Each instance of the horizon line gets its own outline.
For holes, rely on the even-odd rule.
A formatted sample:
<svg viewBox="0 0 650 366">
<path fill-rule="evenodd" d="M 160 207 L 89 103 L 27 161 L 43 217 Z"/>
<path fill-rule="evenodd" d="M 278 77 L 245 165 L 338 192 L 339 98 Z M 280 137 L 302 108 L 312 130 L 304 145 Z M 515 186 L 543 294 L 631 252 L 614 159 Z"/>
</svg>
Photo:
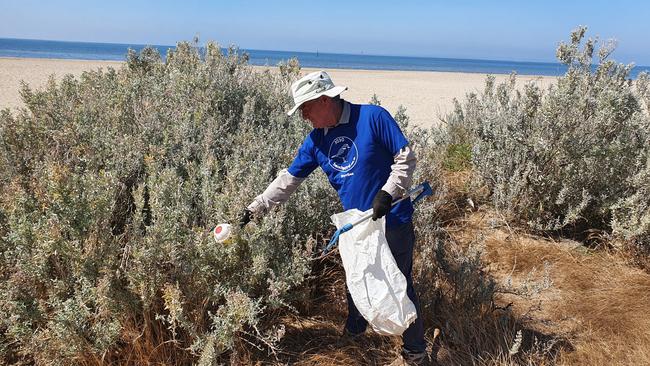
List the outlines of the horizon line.
<svg viewBox="0 0 650 366">
<path fill-rule="evenodd" d="M 424 56 L 393 54 L 394 55 L 384 54 L 360 53 L 332 52 L 328 52 L 310 51 L 285 50 L 250 48 L 243 48 L 235 44 L 224 46 L 218 42 L 213 40 L 209 40 L 198 44 L 200 48 L 209 42 L 214 42 L 222 49 L 228 49 L 231 45 L 241 50 L 294 53 L 339 55 L 356 56 L 387 57 L 398 57 L 424 59 L 453 60 L 474 60 L 478 61 L 511 62 L 534 64 L 563 65 L 560 62 L 519 60 L 515 59 L 500 59 L 478 58 L 454 57 Z M 61 40 L 57 39 L 42 39 L 28 38 L 0 37 L 0 39 L 53 42 L 70 43 L 105 44 L 114 45 L 154 47 L 161 47 L 176 48 L 178 43 L 183 42 L 193 43 L 193 40 L 179 40 L 176 45 L 167 45 L 139 43 L 106 42 L 90 41 Z M 643 65 L 631 62 L 636 67 L 648 69 L 650 65 Z"/>
<path fill-rule="evenodd" d="M 200 45 L 200 48 L 208 42 L 214 42 L 223 49 L 228 49 L 231 45 L 242 50 L 281 52 L 290 53 L 319 54 L 359 56 L 386 57 L 401 57 L 425 59 L 458 60 L 476 60 L 481 61 L 514 62 L 540 64 L 561 64 L 558 62 L 521 60 L 515 59 L 501 59 L 479 58 L 457 57 L 424 56 L 397 54 L 352 53 L 344 52 L 328 52 L 297 50 L 263 49 L 261 48 L 244 48 L 234 44 L 226 46 L 214 40 L 209 40 Z M 165 47 L 173 48 L 177 45 L 165 45 L 149 43 L 134 43 L 112 42 L 84 41 L 52 39 L 19 38 L 9 37 L 0 37 L 0 39 L 25 40 L 28 41 L 43 41 L 69 43 L 107 44 L 115 45 Z M 180 40 L 176 42 L 187 42 L 192 43 L 192 40 Z"/>
</svg>

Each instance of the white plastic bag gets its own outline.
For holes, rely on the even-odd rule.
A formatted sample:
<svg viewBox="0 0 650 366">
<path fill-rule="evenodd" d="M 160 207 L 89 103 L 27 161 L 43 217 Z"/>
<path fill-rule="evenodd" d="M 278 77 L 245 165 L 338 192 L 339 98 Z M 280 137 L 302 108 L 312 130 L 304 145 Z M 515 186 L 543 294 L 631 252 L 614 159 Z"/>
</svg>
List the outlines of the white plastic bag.
<svg viewBox="0 0 650 366">
<path fill-rule="evenodd" d="M 349 231 L 341 235 L 339 239 L 339 250 L 346 275 L 346 284 L 356 307 L 363 316 L 377 333 L 385 335 L 401 335 L 416 318 L 416 310 L 414 305 L 407 295 L 407 282 L 397 265 L 388 245 L 385 235 L 385 217 L 374 221 L 370 219 L 356 225 Z M 353 209 L 331 216 L 332 221 L 339 228 L 361 217 L 364 213 L 356 209 Z"/>
</svg>

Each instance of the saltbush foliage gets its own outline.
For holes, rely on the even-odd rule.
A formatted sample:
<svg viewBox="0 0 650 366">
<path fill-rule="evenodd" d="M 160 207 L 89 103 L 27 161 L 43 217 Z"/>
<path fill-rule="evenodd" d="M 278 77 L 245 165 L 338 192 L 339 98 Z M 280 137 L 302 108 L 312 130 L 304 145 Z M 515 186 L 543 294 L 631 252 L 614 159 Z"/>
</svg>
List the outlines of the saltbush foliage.
<svg viewBox="0 0 650 366">
<path fill-rule="evenodd" d="M 67 75 L 59 84 L 52 79 L 43 91 L 34 91 L 25 86 L 21 93 L 27 107 L 15 115 L 6 110 L 0 115 L 0 277 L 0 351 L 6 362 L 33 361 L 39 364 L 76 364 L 98 360 L 118 360 L 148 337 L 159 340 L 166 352 L 178 352 L 176 362 L 188 357 L 206 365 L 216 362 L 243 332 L 269 342 L 277 335 L 272 327 L 262 324 L 264 314 L 291 301 L 294 289 L 310 271 L 310 259 L 316 235 L 329 225 L 329 215 L 340 209 L 335 194 L 320 172 L 303 184 L 289 202 L 246 228 L 230 245 L 216 245 L 208 232 L 217 222 L 237 223 L 239 213 L 291 160 L 310 126 L 298 118 L 285 115 L 291 104 L 287 91 L 299 68 L 294 61 L 280 66 L 280 72 L 255 71 L 235 49 L 223 54 L 215 43 L 201 49 L 189 43 L 179 43 L 175 50 L 169 51 L 164 62 L 153 48 L 129 53 L 125 67 L 87 72 L 77 79 Z"/>
<path fill-rule="evenodd" d="M 630 184 L 631 186 L 630 193 L 618 201 L 613 208 L 613 219 L 612 224 L 615 231 L 620 234 L 626 239 L 634 241 L 637 244 L 643 246 L 646 253 L 650 253 L 650 138 L 646 137 L 646 143 L 645 148 L 640 156 L 640 160 L 645 166 L 631 178 Z M 637 88 L 645 114 L 650 120 L 650 80 L 647 74 L 642 74 L 637 81 Z M 647 135 L 650 131 L 646 130 Z"/>
<path fill-rule="evenodd" d="M 494 77 L 488 77 L 484 92 L 470 95 L 447 117 L 448 140 L 452 143 L 466 143 L 472 145 L 471 162 L 479 183 L 489 187 L 493 204 L 512 218 L 524 221 L 537 230 L 562 230 L 580 228 L 613 229 L 618 233 L 639 238 L 649 233 L 648 188 L 648 158 L 650 131 L 650 118 L 648 114 L 648 78 L 643 73 L 636 81 L 629 78 L 632 65 L 623 65 L 608 59 L 614 47 L 609 42 L 599 48 L 596 66 L 592 65 L 597 43 L 594 39 L 584 39 L 586 28 L 582 27 L 572 32 L 570 43 L 561 43 L 557 50 L 557 57 L 569 70 L 546 91 L 532 83 L 517 89 L 515 74 L 507 82 L 496 85 Z"/>
</svg>

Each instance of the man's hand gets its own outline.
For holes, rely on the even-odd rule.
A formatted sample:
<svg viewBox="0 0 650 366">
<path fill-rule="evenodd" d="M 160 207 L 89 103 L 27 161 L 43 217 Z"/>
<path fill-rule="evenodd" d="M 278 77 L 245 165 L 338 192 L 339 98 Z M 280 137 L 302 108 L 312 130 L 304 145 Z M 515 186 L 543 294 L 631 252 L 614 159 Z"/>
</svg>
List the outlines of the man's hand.
<svg viewBox="0 0 650 366">
<path fill-rule="evenodd" d="M 251 221 L 252 212 L 250 210 L 246 209 L 244 209 L 240 216 L 239 223 L 240 228 L 242 228 L 248 223 Z"/>
<path fill-rule="evenodd" d="M 390 211 L 392 203 L 392 196 L 388 193 L 382 190 L 380 190 L 376 195 L 373 200 L 373 205 L 372 203 L 373 211 L 372 220 L 375 221 L 379 218 L 383 217 Z"/>
</svg>

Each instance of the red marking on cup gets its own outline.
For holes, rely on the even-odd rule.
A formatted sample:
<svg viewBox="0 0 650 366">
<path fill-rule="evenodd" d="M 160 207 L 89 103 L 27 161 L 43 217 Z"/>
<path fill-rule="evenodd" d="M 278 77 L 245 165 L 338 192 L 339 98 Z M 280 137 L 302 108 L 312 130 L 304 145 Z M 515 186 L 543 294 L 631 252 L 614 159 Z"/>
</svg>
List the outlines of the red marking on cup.
<svg viewBox="0 0 650 366">
<path fill-rule="evenodd" d="M 215 226 L 215 233 L 218 234 L 222 231 L 223 228 L 221 226 L 217 226 L 216 228 Z"/>
</svg>

